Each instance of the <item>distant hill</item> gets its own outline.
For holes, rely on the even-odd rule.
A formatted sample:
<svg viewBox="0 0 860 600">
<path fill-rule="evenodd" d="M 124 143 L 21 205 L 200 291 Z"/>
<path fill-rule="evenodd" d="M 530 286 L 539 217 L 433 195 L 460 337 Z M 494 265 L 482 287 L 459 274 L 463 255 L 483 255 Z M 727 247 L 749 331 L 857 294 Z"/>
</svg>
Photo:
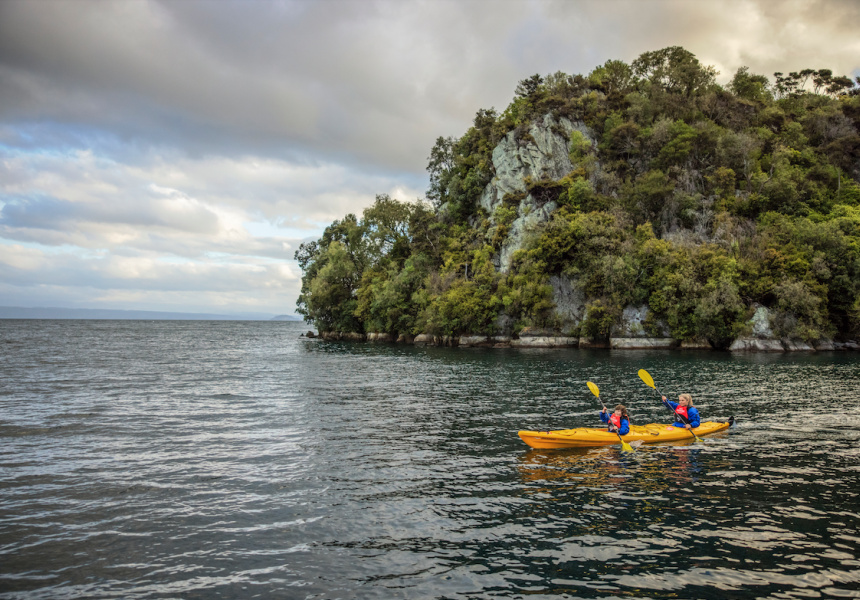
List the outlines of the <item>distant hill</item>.
<svg viewBox="0 0 860 600">
<path fill-rule="evenodd" d="M 95 319 L 110 320 L 300 320 L 300 318 L 288 315 L 273 316 L 265 313 L 247 313 L 225 314 L 195 313 L 131 310 L 87 309 L 80 309 L 53 307 L 36 307 L 32 308 L 16 307 L 0 307 L 0 319 Z"/>
</svg>

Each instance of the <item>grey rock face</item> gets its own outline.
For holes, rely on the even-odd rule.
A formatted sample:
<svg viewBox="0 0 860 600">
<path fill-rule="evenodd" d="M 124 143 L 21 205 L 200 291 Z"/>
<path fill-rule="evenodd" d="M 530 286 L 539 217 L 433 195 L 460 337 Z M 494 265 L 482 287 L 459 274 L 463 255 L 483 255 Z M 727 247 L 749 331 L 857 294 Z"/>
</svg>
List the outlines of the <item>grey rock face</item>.
<svg viewBox="0 0 860 600">
<path fill-rule="evenodd" d="M 562 178 L 574 168 L 569 156 L 570 135 L 573 130 L 581 131 L 589 140 L 593 137 L 582 122 L 573 123 L 564 117 L 556 123 L 550 114 L 546 114 L 542 122 L 533 124 L 527 132 L 531 139 L 518 140 L 515 131 L 509 132 L 493 151 L 492 156 L 495 176 L 485 189 L 480 200 L 481 204 L 491 215 L 507 193 L 527 192 L 525 178 L 530 177 L 534 180 L 557 180 Z"/>
<path fill-rule="evenodd" d="M 756 310 L 753 316 L 749 322 L 752 326 L 752 336 L 759 339 L 773 339 L 774 335 L 771 329 L 770 322 L 770 312 L 765 306 L 759 306 Z"/>
<path fill-rule="evenodd" d="M 645 330 L 645 322 L 649 315 L 651 309 L 646 305 L 639 306 L 628 306 L 622 311 L 621 322 L 613 326 L 610 333 L 611 337 L 626 338 L 649 338 L 651 334 Z M 660 338 L 669 338 L 670 334 L 669 329 L 667 324 L 661 321 L 657 323 L 657 333 Z"/>
<path fill-rule="evenodd" d="M 396 341 L 396 337 L 391 334 L 387 333 L 372 332 L 367 334 L 366 340 L 370 342 L 385 342 L 390 343 Z"/>
<path fill-rule="evenodd" d="M 422 334 L 424 333 L 418 335 L 413 338 L 413 344 L 420 346 L 421 345 L 436 345 L 436 340 L 435 336 L 428 334 Z"/>
<path fill-rule="evenodd" d="M 659 338 L 637 337 L 626 338 L 624 337 L 612 337 L 610 340 L 610 347 L 613 349 L 670 349 L 678 347 L 680 343 L 678 340 L 670 338 Z"/>
<path fill-rule="evenodd" d="M 491 337 L 484 335 L 477 335 L 473 336 L 459 336 L 459 346 L 461 347 L 484 346 L 491 345 Z"/>
<path fill-rule="evenodd" d="M 518 348 L 548 348 L 571 347 L 576 347 L 579 343 L 579 339 L 575 337 L 565 336 L 530 336 L 526 337 L 522 337 L 510 341 L 511 347 Z"/>
<path fill-rule="evenodd" d="M 785 350 L 782 344 L 779 340 L 771 339 L 743 338 L 737 338 L 728 349 L 733 352 L 784 352 Z"/>
<path fill-rule="evenodd" d="M 527 196 L 521 203 L 519 209 L 521 216 L 514 220 L 507 237 L 500 250 L 500 270 L 505 273 L 510 269 L 513 253 L 524 246 L 525 239 L 529 231 L 533 229 L 539 224 L 547 221 L 550 215 L 557 207 L 556 202 L 549 202 L 541 206 L 536 206 L 535 201 L 531 196 Z"/>
<path fill-rule="evenodd" d="M 585 316 L 586 308 L 586 301 L 584 293 L 574 281 L 567 277 L 561 276 L 551 276 L 549 282 L 552 288 L 552 298 L 556 305 L 556 314 L 569 325 L 574 326 L 582 322 Z"/>
<path fill-rule="evenodd" d="M 783 340 L 782 343 L 785 350 L 791 352 L 798 351 L 802 351 L 809 352 L 814 351 L 814 348 L 809 344 L 805 342 L 797 340 Z"/>
<path fill-rule="evenodd" d="M 710 343 L 703 339 L 695 339 L 693 340 L 682 340 L 679 346 L 681 349 L 696 350 L 709 350 L 713 348 Z"/>
<path fill-rule="evenodd" d="M 495 176 L 483 191 L 480 201 L 481 206 L 492 216 L 507 194 L 514 193 L 527 193 L 526 178 L 530 177 L 534 181 L 547 180 L 556 181 L 563 178 L 573 170 L 574 166 L 570 159 L 570 133 L 578 130 L 593 142 L 593 137 L 584 124 L 563 118 L 556 122 L 548 113 L 541 122 L 532 124 L 525 137 L 517 138 L 517 132 L 509 132 L 493 151 L 492 157 Z M 518 215 L 511 225 L 507 239 L 500 250 L 500 271 L 505 272 L 509 271 L 513 252 L 522 247 L 526 234 L 538 224 L 546 221 L 557 206 L 554 202 L 541 203 L 528 194 L 517 207 Z"/>
</svg>

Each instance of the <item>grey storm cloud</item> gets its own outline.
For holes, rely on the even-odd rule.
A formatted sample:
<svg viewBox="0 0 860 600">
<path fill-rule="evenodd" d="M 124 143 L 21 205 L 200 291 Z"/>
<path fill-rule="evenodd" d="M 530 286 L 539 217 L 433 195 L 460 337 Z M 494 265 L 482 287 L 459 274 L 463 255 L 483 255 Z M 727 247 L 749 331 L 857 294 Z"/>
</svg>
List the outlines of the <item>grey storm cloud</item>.
<svg viewBox="0 0 860 600">
<path fill-rule="evenodd" d="M 225 153 L 261 151 L 295 159 L 330 156 L 356 162 L 381 161 L 395 168 L 412 167 L 426 156 L 435 133 L 431 128 L 461 93 L 445 94 L 441 87 L 470 88 L 463 79 L 463 62 L 452 52 L 441 65 L 434 51 L 445 34 L 414 37 L 408 32 L 418 26 L 415 15 L 394 4 L 379 5 L 361 2 L 255 3 L 205 2 L 12 2 L 3 3 L 0 24 L 0 52 L 2 56 L 3 117 L 21 121 L 51 120 L 101 128 L 151 141 L 166 141 L 200 153 L 214 147 Z M 405 135 L 417 128 L 424 136 Z M 438 82 L 432 86 L 422 84 L 430 78 Z"/>
<path fill-rule="evenodd" d="M 720 71 L 723 83 L 742 65 L 760 74 L 823 67 L 848 76 L 860 75 L 860 3 L 855 0 L 423 0 L 408 1 L 318 0 L 285 1 L 205 0 L 0 0 L 0 304 L 93 303 L 112 308 L 209 310 L 227 305 L 282 313 L 291 311 L 298 293 L 298 269 L 291 255 L 302 241 L 317 238 L 326 225 L 350 212 L 358 214 L 381 192 L 409 201 L 424 195 L 427 158 L 437 136 L 462 136 L 479 109 L 505 110 L 520 79 L 558 71 L 586 74 L 609 59 L 632 61 L 643 52 L 680 44 Z"/>
<path fill-rule="evenodd" d="M 297 160 L 319 159 L 421 172 L 433 141 L 439 135 L 459 135 L 479 108 L 504 108 L 518 80 L 536 72 L 586 72 L 610 58 L 631 60 L 642 52 L 670 45 L 685 45 L 704 62 L 732 70 L 744 65 L 763 72 L 825 66 L 846 72 L 856 68 L 844 50 L 857 47 L 852 25 L 860 18 L 860 2 L 805 0 L 706 2 L 629 0 L 598 2 L 471 1 L 375 2 L 322 0 L 318 2 L 99 1 L 7 0 L 0 5 L 0 114 L 6 121 L 53 121 L 91 126 L 158 143 L 182 146 L 191 152 L 266 153 Z"/>
</svg>

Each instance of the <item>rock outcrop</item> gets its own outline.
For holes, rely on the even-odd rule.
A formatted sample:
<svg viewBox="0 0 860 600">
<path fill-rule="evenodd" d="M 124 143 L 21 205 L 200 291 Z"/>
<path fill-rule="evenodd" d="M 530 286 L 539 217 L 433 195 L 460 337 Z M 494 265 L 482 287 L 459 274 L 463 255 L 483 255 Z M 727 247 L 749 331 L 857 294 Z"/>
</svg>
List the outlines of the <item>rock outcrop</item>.
<svg viewBox="0 0 860 600">
<path fill-rule="evenodd" d="M 819 350 L 823 351 L 836 349 L 831 340 L 819 340 L 814 346 L 804 341 L 791 339 L 780 339 L 773 331 L 771 313 L 765 306 L 756 306 L 753 316 L 747 323 L 751 332 L 750 336 L 743 336 L 735 339 L 728 349 L 733 352 L 792 352 L 803 351 L 807 352 Z"/>
<path fill-rule="evenodd" d="M 519 333 L 518 338 L 512 339 L 510 345 L 519 348 L 543 348 L 576 347 L 580 343 L 577 337 L 565 335 L 558 331 L 550 329 L 526 328 Z"/>
<path fill-rule="evenodd" d="M 620 322 L 613 326 L 610 333 L 611 337 L 624 338 L 650 338 L 655 339 L 670 338 L 670 333 L 668 325 L 662 321 L 657 321 L 651 328 L 647 327 L 646 323 L 650 313 L 650 308 L 646 305 L 639 306 L 629 306 L 623 309 Z M 656 331 L 650 331 L 647 329 L 656 329 Z"/>
<path fill-rule="evenodd" d="M 570 136 L 573 131 L 579 131 L 588 141 L 595 142 L 590 130 L 581 122 L 572 122 L 564 117 L 557 121 L 548 113 L 540 123 L 534 123 L 526 132 L 510 131 L 493 150 L 492 159 L 495 175 L 481 195 L 480 204 L 492 216 L 498 206 L 502 204 L 506 196 L 523 196 L 517 207 L 517 215 L 500 250 L 499 263 L 501 272 L 507 272 L 510 268 L 513 253 L 522 247 L 526 234 L 537 225 L 547 220 L 552 212 L 558 207 L 554 201 L 546 202 L 529 195 L 527 181 L 557 181 L 569 174 L 575 167 L 570 158 Z"/>
<path fill-rule="evenodd" d="M 503 335 L 495 335 L 491 336 L 483 335 L 474 335 L 470 336 L 460 336 L 458 340 L 458 345 L 461 347 L 492 347 L 494 348 L 511 347 L 511 337 Z"/>
<path fill-rule="evenodd" d="M 672 349 L 680 346 L 680 341 L 676 339 L 663 337 L 659 338 L 647 337 L 611 337 L 609 346 L 613 349 Z"/>
<path fill-rule="evenodd" d="M 785 350 L 779 340 L 773 339 L 741 338 L 737 338 L 728 349 L 733 352 L 782 352 Z"/>
<path fill-rule="evenodd" d="M 584 293 L 574 280 L 564 276 L 551 276 L 548 281 L 552 289 L 552 298 L 556 306 L 555 311 L 556 315 L 568 329 L 572 329 L 580 324 L 586 316 L 586 299 Z"/>
<path fill-rule="evenodd" d="M 491 215 L 507 194 L 527 193 L 526 177 L 535 180 L 560 180 L 573 170 L 574 166 L 570 158 L 570 133 L 579 130 L 588 140 L 593 140 L 593 136 L 584 123 L 578 122 L 574 123 L 565 118 L 555 121 L 551 115 L 546 114 L 542 122 L 533 124 L 528 130 L 526 137 L 516 131 L 510 131 L 494 149 L 492 155 L 495 176 L 484 190 L 480 199 L 481 206 Z"/>
<path fill-rule="evenodd" d="M 339 332 L 330 331 L 326 332 L 320 332 L 319 337 L 325 340 L 334 341 L 366 341 L 367 338 L 365 334 L 353 332 Z"/>
<path fill-rule="evenodd" d="M 374 342 L 389 342 L 387 343 L 395 342 L 397 338 L 393 335 L 388 333 L 368 333 L 366 337 L 367 341 Z"/>
</svg>

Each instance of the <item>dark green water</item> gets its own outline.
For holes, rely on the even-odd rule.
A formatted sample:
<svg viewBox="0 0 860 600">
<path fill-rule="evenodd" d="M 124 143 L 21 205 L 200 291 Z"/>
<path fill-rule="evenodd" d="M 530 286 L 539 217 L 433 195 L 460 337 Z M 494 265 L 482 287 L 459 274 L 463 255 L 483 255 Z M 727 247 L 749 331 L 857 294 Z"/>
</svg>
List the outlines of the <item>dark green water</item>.
<svg viewBox="0 0 860 600">
<path fill-rule="evenodd" d="M 308 327 L 295 323 L 75 321 L 0 321 L 0 598 L 860 598 L 860 353 L 733 356 L 729 354 L 631 351 L 449 349 L 321 342 L 298 337 Z M 607 403 L 626 402 L 636 422 L 669 422 L 670 416 L 635 374 L 646 367 L 666 394 L 692 393 L 705 421 L 737 416 L 736 428 L 698 444 L 646 446 L 629 455 L 614 447 L 580 450 L 535 451 L 520 442 L 516 430 L 596 425 L 599 403 L 584 384 L 594 380 Z"/>
</svg>

